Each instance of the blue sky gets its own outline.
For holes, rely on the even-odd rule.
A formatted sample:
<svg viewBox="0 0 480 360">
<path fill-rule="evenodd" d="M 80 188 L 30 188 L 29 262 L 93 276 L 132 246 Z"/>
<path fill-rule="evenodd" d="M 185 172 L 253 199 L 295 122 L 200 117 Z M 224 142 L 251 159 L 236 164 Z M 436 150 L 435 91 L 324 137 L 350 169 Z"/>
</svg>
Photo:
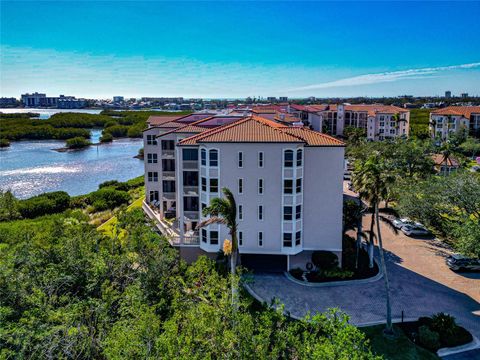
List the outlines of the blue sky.
<svg viewBox="0 0 480 360">
<path fill-rule="evenodd" d="M 167 2 L 65 1 L 9 2 L 1 0 L 1 45 L 0 92 L 2 96 L 19 96 L 22 92 L 41 91 L 51 95 L 66 94 L 87 97 L 136 96 L 236 97 L 255 96 L 323 97 L 346 96 L 437 95 L 449 90 L 457 94 L 464 92 L 480 95 L 480 2 Z"/>
</svg>

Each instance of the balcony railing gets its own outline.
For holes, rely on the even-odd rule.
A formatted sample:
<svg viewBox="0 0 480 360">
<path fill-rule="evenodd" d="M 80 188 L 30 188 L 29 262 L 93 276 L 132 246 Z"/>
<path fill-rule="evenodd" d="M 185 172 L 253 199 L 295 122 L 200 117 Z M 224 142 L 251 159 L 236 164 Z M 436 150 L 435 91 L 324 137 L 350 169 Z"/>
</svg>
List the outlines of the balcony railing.
<svg viewBox="0 0 480 360">
<path fill-rule="evenodd" d="M 191 236 L 184 236 L 183 238 L 183 242 L 181 241 L 181 237 L 179 236 L 172 237 L 171 240 L 173 246 L 188 245 L 199 245 L 199 237 L 198 235 L 195 235 Z"/>
<path fill-rule="evenodd" d="M 174 158 L 175 154 L 175 150 L 163 150 L 161 151 L 162 157 L 163 158 Z"/>
<path fill-rule="evenodd" d="M 174 192 L 163 192 L 162 194 L 162 198 L 166 200 L 175 200 L 176 198 L 176 193 Z"/>
<path fill-rule="evenodd" d="M 165 179 L 173 179 L 171 180 L 175 179 L 175 171 L 163 171 L 162 173 L 162 177 Z"/>
<path fill-rule="evenodd" d="M 184 211 L 184 215 L 187 221 L 189 220 L 196 221 L 199 219 L 199 212 L 197 211 Z"/>
<path fill-rule="evenodd" d="M 198 196 L 199 191 L 199 187 L 197 186 L 184 186 L 183 189 L 184 195 L 189 195 Z"/>
<path fill-rule="evenodd" d="M 198 169 L 198 161 L 196 160 L 186 160 L 184 161 L 183 162 L 183 168 L 186 169 Z"/>
</svg>

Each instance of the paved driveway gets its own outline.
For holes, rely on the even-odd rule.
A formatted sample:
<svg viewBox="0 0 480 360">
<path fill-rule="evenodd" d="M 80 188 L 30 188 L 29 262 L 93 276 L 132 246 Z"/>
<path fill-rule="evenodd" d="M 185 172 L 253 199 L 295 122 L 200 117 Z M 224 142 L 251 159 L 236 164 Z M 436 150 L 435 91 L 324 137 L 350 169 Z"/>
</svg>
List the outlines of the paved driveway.
<svg viewBox="0 0 480 360">
<path fill-rule="evenodd" d="M 476 273 L 459 274 L 449 270 L 445 263 L 445 257 L 451 252 L 435 239 L 413 239 L 402 234 L 396 235 L 382 224 L 387 261 L 387 270 L 391 285 L 392 312 L 393 318 L 400 319 L 403 311 L 405 318 L 416 318 L 438 312 L 447 312 L 456 317 L 458 323 L 470 330 L 480 340 L 480 274 Z M 256 274 L 250 287 L 260 297 L 268 302 L 273 298 L 279 299 L 293 316 L 303 316 L 308 313 L 322 312 L 333 307 L 337 307 L 349 314 L 353 323 L 358 325 L 379 322 L 385 320 L 385 293 L 383 279 L 368 284 L 318 288 L 306 287 L 292 282 L 281 274 Z M 368 226 L 368 218 L 364 218 L 364 226 Z"/>
<path fill-rule="evenodd" d="M 473 350 L 460 353 L 443 357 L 442 359 L 447 360 L 476 360 L 480 359 L 480 349 L 476 349 L 478 350 Z"/>
</svg>

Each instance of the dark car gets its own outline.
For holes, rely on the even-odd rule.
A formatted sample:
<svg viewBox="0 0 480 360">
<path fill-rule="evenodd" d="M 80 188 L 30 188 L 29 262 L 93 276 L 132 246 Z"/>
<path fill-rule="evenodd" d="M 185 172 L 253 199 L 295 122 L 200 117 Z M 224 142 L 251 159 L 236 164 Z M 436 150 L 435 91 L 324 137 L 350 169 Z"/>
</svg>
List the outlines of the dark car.
<svg viewBox="0 0 480 360">
<path fill-rule="evenodd" d="M 480 271 L 480 259 L 469 258 L 459 254 L 455 254 L 448 257 L 446 261 L 447 265 L 451 270 L 456 271 L 463 271 L 467 270 L 472 271 Z"/>
</svg>

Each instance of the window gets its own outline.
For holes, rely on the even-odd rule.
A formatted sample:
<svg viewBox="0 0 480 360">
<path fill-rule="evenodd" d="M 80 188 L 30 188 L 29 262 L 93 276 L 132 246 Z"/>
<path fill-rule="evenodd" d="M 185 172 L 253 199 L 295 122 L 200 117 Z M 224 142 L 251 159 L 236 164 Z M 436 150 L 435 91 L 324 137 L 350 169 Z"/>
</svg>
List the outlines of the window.
<svg viewBox="0 0 480 360">
<path fill-rule="evenodd" d="M 201 203 L 201 207 L 202 213 L 203 211 L 207 206 L 207 204 L 205 203 Z"/>
<path fill-rule="evenodd" d="M 206 192 L 207 190 L 207 179 L 204 177 L 202 177 L 201 180 L 201 190 Z"/>
<path fill-rule="evenodd" d="M 201 165 L 206 166 L 206 151 L 205 149 L 201 149 Z"/>
<path fill-rule="evenodd" d="M 238 240 L 239 246 L 242 246 L 243 244 L 243 232 L 239 231 L 238 234 Z"/>
<path fill-rule="evenodd" d="M 395 121 L 391 121 L 390 124 L 391 127 L 395 127 L 396 125 Z"/>
<path fill-rule="evenodd" d="M 210 231 L 210 244 L 213 245 L 217 245 L 218 243 L 218 231 Z"/>
<path fill-rule="evenodd" d="M 183 149 L 182 153 L 182 157 L 184 161 L 197 161 L 198 159 L 198 151 L 195 149 Z"/>
<path fill-rule="evenodd" d="M 301 205 L 297 205 L 296 208 L 296 212 L 295 217 L 296 219 L 300 219 L 301 217 L 302 210 L 302 206 Z"/>
<path fill-rule="evenodd" d="M 293 180 L 284 180 L 284 194 L 292 194 L 293 192 Z"/>
<path fill-rule="evenodd" d="M 238 167 L 241 168 L 243 167 L 243 152 L 238 152 Z"/>
<path fill-rule="evenodd" d="M 385 124 L 382 120 L 379 124 L 380 127 L 384 127 Z"/>
<path fill-rule="evenodd" d="M 186 186 L 198 187 L 198 172 L 196 171 L 184 171 L 183 174 L 183 185 Z"/>
<path fill-rule="evenodd" d="M 218 179 L 210 179 L 210 192 L 213 193 L 218 193 Z"/>
<path fill-rule="evenodd" d="M 213 150 L 209 150 L 209 166 L 212 167 L 217 167 L 218 165 L 218 152 L 219 151 L 211 149 Z"/>
<path fill-rule="evenodd" d="M 384 133 L 384 129 L 379 129 L 379 133 L 382 134 Z"/>
<path fill-rule="evenodd" d="M 175 191 L 175 181 L 168 180 L 164 180 L 162 183 L 162 189 L 164 193 L 174 193 Z"/>
<path fill-rule="evenodd" d="M 260 205 L 258 207 L 258 220 L 263 220 L 263 207 L 264 206 Z"/>
<path fill-rule="evenodd" d="M 283 220 L 287 221 L 291 221 L 292 219 L 292 210 L 293 212 L 292 206 L 284 206 L 283 209 Z"/>
<path fill-rule="evenodd" d="M 301 193 L 302 191 L 302 179 L 300 178 L 301 179 L 296 179 L 296 193 Z"/>
<path fill-rule="evenodd" d="M 258 246 L 261 247 L 263 246 L 263 232 L 258 232 Z"/>
<path fill-rule="evenodd" d="M 157 163 L 158 161 L 158 156 L 155 152 L 154 154 L 149 153 L 148 155 L 147 153 L 147 162 L 150 163 Z"/>
<path fill-rule="evenodd" d="M 165 171 L 175 171 L 175 160 L 171 159 L 162 159 L 162 170 Z"/>
<path fill-rule="evenodd" d="M 198 197 L 187 196 L 185 197 L 184 198 L 184 211 L 198 211 L 199 209 L 199 201 Z"/>
<path fill-rule="evenodd" d="M 156 135 L 147 135 L 147 145 L 157 145 Z"/>
<path fill-rule="evenodd" d="M 263 194 L 264 188 L 264 182 L 262 178 L 260 179 L 258 179 L 258 194 Z"/>
<path fill-rule="evenodd" d="M 390 134 L 395 134 L 396 132 L 396 130 L 394 129 L 390 129 Z"/>
<path fill-rule="evenodd" d="M 295 245 L 297 246 L 301 244 L 301 231 L 297 231 L 295 235 Z"/>
<path fill-rule="evenodd" d="M 258 155 L 258 166 L 261 168 L 263 168 L 264 158 L 264 154 L 263 152 L 259 152 Z"/>
<path fill-rule="evenodd" d="M 293 167 L 293 151 L 291 150 L 286 150 L 284 153 L 284 167 Z"/>
<path fill-rule="evenodd" d="M 304 150 L 300 149 L 298 151 L 297 149 L 296 165 L 297 166 L 302 166 L 303 151 Z"/>
<path fill-rule="evenodd" d="M 202 229 L 201 232 L 201 238 L 202 242 L 207 243 L 207 231 L 206 229 Z"/>
<path fill-rule="evenodd" d="M 243 193 L 243 179 L 239 178 L 238 181 L 238 193 L 241 194 Z"/>
<path fill-rule="evenodd" d="M 292 233 L 283 233 L 283 246 L 286 247 L 292 247 Z"/>
<path fill-rule="evenodd" d="M 239 220 L 243 220 L 243 207 L 242 205 L 238 205 L 238 216 Z"/>
<path fill-rule="evenodd" d="M 157 191 L 150 191 L 149 194 L 149 198 L 150 202 L 158 201 L 159 199 L 159 192 Z"/>
<path fill-rule="evenodd" d="M 158 182 L 158 172 L 148 172 L 148 181 L 151 182 Z"/>
<path fill-rule="evenodd" d="M 161 142 L 161 146 L 162 150 L 174 150 L 175 145 L 174 140 L 162 140 Z"/>
</svg>

